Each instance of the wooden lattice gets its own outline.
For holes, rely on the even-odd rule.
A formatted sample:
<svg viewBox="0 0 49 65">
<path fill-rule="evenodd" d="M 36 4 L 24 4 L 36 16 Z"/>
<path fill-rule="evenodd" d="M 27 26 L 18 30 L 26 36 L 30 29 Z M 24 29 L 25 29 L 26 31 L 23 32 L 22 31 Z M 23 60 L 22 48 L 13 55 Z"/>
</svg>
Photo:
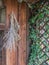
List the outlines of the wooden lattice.
<svg viewBox="0 0 49 65">
<path fill-rule="evenodd" d="M 40 43 L 41 49 L 39 53 L 42 53 L 40 54 L 40 58 L 41 59 L 37 58 L 38 60 L 37 61 L 38 65 L 49 65 L 49 15 L 48 17 L 49 13 L 48 15 L 45 14 L 44 18 L 43 18 L 39 20 L 38 20 L 37 24 L 38 36 L 40 40 Z"/>
</svg>

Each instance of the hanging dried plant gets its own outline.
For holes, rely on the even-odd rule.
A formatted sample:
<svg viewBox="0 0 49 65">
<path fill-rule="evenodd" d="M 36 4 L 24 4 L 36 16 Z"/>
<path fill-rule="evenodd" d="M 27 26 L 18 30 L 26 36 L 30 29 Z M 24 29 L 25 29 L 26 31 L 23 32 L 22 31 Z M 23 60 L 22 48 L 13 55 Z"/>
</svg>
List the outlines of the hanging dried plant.
<svg viewBox="0 0 49 65">
<path fill-rule="evenodd" d="M 19 39 L 20 41 L 20 35 L 19 37 L 18 31 L 20 27 L 20 25 L 19 25 L 15 16 L 13 12 L 12 13 L 10 16 L 10 28 L 9 29 L 3 38 L 4 42 L 3 40 L 4 44 L 2 48 L 6 47 L 4 48 L 8 49 L 12 51 L 13 48 L 15 51 L 16 47 L 16 44 Z"/>
</svg>

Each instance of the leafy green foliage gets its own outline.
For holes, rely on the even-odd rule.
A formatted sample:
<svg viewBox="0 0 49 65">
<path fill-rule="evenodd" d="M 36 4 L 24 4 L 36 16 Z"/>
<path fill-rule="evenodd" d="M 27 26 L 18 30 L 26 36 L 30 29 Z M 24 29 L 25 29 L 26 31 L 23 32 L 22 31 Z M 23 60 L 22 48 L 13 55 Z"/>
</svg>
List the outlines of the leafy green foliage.
<svg viewBox="0 0 49 65">
<path fill-rule="evenodd" d="M 43 62 L 43 60 L 45 60 L 45 58 L 47 58 L 47 56 L 44 54 L 44 56 L 43 56 L 43 52 L 39 50 L 41 50 L 40 42 L 41 41 L 40 38 L 38 38 L 38 32 L 36 28 L 37 25 L 36 22 L 40 21 L 40 20 L 46 21 L 47 22 L 49 20 L 49 18 L 44 15 L 49 15 L 49 9 L 47 9 L 48 7 L 46 4 L 41 9 L 39 7 L 38 12 L 34 12 L 34 13 L 37 13 L 35 15 L 32 15 L 32 17 L 29 19 L 29 25 L 30 25 L 30 28 L 29 28 L 29 39 L 34 42 L 31 42 L 32 43 L 30 48 L 31 52 L 29 57 L 29 62 L 28 62 L 28 65 L 40 65 L 41 64 L 41 62 Z M 48 49 L 48 44 L 46 44 L 47 42 L 46 41 L 43 41 L 43 44 L 47 47 L 46 51 L 48 51 L 49 49 Z M 45 26 L 46 28 L 45 28 L 47 30 L 48 26 Z M 36 26 L 34 27 L 34 24 L 36 24 Z M 47 32 L 49 33 L 49 28 Z M 44 34 L 46 38 L 46 33 Z M 43 56 L 43 58 L 40 57 Z M 38 61 L 37 58 L 39 59 Z M 46 18 L 44 19 L 44 17 Z M 39 5 L 37 4 L 39 6 Z M 32 8 L 33 9 L 33 8 Z M 40 60 L 40 61 L 39 61 Z M 42 60 L 42 61 L 41 61 Z"/>
</svg>

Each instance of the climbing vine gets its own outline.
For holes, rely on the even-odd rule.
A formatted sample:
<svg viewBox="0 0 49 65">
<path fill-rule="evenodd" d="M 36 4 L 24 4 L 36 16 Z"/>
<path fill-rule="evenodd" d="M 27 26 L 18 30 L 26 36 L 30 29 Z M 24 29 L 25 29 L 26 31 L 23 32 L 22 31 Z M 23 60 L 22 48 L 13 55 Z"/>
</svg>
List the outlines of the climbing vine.
<svg viewBox="0 0 49 65">
<path fill-rule="evenodd" d="M 38 35 L 39 32 L 36 27 L 38 27 L 37 23 L 38 21 L 43 19 L 46 13 L 47 16 L 49 13 L 49 6 L 47 5 L 48 3 L 49 2 L 45 3 L 45 0 L 44 2 L 40 2 L 40 5 L 38 2 L 36 5 L 32 5 L 32 8 L 33 10 L 36 9 L 38 10 L 35 10 L 34 15 L 32 13 L 32 15 L 29 19 L 29 38 L 31 41 L 30 51 L 31 51 L 29 56 L 29 60 L 28 65 L 41 65 L 40 64 L 41 63 L 37 62 L 38 59 L 37 58 L 41 59 L 40 58 L 42 53 L 43 52 L 39 50 L 41 50 L 40 41 L 41 41 Z M 45 21 L 48 21 L 49 19 L 49 18 L 46 18 Z M 40 7 L 39 8 L 39 6 L 40 6 Z M 43 14 L 43 12 L 44 12 L 44 13 Z M 39 52 L 40 52 L 40 53 L 39 54 Z M 45 58 L 46 58 L 46 57 L 45 56 Z M 39 64 L 38 64 L 38 63 L 39 63 Z"/>
</svg>

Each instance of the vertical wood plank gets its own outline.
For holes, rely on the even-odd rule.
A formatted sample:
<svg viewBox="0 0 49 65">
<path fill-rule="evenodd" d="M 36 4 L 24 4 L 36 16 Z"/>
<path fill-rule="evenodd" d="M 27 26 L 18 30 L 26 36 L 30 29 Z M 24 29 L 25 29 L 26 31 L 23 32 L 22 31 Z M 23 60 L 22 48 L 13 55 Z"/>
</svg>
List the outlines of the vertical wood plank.
<svg viewBox="0 0 49 65">
<path fill-rule="evenodd" d="M 11 8 L 12 4 L 11 6 L 11 0 L 5 0 L 4 3 L 5 1 L 6 11 L 6 31 L 9 27 L 9 16 L 11 12 L 12 8 L 11 10 L 12 6 Z"/>
<path fill-rule="evenodd" d="M 6 10 L 7 15 L 6 28 L 7 30 L 9 27 L 9 16 L 11 13 L 13 11 L 17 19 L 18 19 L 18 4 L 16 0 L 5 0 Z M 11 53 L 7 48 L 6 51 L 6 65 L 17 65 L 17 47 L 15 52 L 14 49 Z"/>
<path fill-rule="evenodd" d="M 26 20 L 27 16 L 27 12 L 25 11 L 27 11 L 27 7 L 25 3 L 21 4 L 19 4 L 19 18 L 20 28 L 19 32 L 21 39 L 19 43 L 19 54 L 18 58 L 19 56 L 19 61 L 18 65 L 26 65 L 26 26 L 27 18 Z"/>
</svg>

